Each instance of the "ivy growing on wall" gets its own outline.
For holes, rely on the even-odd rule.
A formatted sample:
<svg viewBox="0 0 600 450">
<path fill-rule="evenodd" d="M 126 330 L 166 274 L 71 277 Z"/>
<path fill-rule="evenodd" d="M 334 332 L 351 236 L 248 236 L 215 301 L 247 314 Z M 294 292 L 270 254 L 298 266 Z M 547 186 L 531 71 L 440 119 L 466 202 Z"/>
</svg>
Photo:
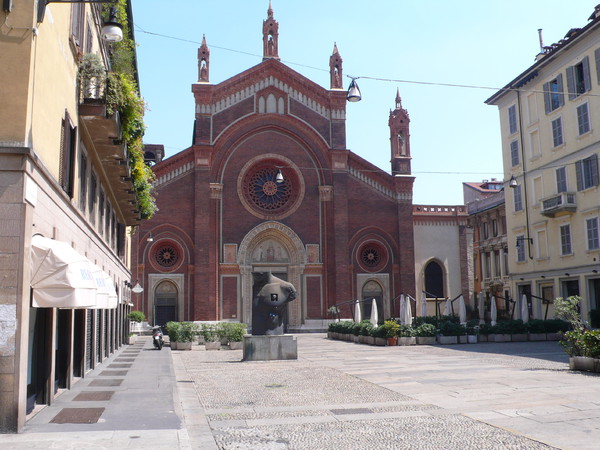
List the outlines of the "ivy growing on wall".
<svg viewBox="0 0 600 450">
<path fill-rule="evenodd" d="M 127 0 L 118 0 L 115 4 L 103 4 L 103 15 L 107 21 L 111 5 L 115 7 L 117 12 L 117 20 L 123 27 L 123 40 L 112 44 L 109 52 L 111 65 L 111 70 L 108 76 L 107 93 L 107 114 L 113 114 L 118 111 L 121 119 L 123 138 L 127 146 L 133 183 L 137 198 L 141 219 L 150 219 L 157 210 L 155 199 L 152 194 L 153 188 L 154 174 L 150 167 L 144 163 L 143 138 L 145 130 L 144 118 L 145 104 L 139 93 L 139 89 L 135 80 L 136 65 L 135 60 L 135 42 L 131 39 L 127 11 Z"/>
</svg>

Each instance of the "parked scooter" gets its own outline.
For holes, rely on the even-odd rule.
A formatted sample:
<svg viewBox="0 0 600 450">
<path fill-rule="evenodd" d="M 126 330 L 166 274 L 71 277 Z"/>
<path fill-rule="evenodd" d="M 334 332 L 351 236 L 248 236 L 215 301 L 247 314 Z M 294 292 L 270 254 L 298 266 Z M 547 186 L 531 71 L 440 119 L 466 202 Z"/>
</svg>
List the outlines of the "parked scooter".
<svg viewBox="0 0 600 450">
<path fill-rule="evenodd" d="M 153 330 L 152 334 L 154 347 L 158 349 L 159 350 L 161 350 L 164 344 L 163 335 L 162 331 L 160 326 L 154 326 L 152 330 Z"/>
</svg>

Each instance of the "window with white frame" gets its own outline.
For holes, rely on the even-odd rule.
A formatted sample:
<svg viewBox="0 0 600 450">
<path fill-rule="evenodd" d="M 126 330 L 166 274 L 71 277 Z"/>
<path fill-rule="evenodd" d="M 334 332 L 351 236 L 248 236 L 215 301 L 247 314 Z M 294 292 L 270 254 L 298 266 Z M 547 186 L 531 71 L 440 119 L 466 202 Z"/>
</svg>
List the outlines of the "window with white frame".
<svg viewBox="0 0 600 450">
<path fill-rule="evenodd" d="M 517 120 L 516 107 L 517 106 L 513 105 L 508 108 L 508 114 L 509 134 L 513 134 L 517 132 Z"/>
<path fill-rule="evenodd" d="M 547 247 L 546 234 L 546 230 L 537 230 L 536 235 L 537 239 L 536 240 L 536 255 L 538 259 L 544 259 L 548 257 Z"/>
<path fill-rule="evenodd" d="M 559 117 L 551 121 L 553 142 L 553 146 L 556 147 L 561 146 L 564 142 L 562 126 L 562 119 L 563 118 Z"/>
<path fill-rule="evenodd" d="M 516 140 L 515 140 L 510 143 L 510 147 L 511 163 L 513 167 L 518 165 L 520 164 L 519 149 L 518 141 Z"/>
<path fill-rule="evenodd" d="M 599 185 L 598 159 L 596 153 L 587 158 L 577 161 L 576 164 L 577 190 L 580 191 Z"/>
<path fill-rule="evenodd" d="M 536 93 L 532 93 L 527 96 L 527 105 L 528 119 L 528 123 L 531 124 L 537 120 L 538 120 L 537 104 L 536 99 Z"/>
<path fill-rule="evenodd" d="M 590 121 L 589 116 L 588 103 L 584 103 L 576 108 L 577 112 L 577 116 L 578 128 L 579 135 L 582 135 L 590 131 Z"/>
<path fill-rule="evenodd" d="M 587 246 L 588 250 L 596 250 L 600 249 L 600 242 L 598 222 L 598 217 L 595 217 L 586 219 Z"/>
<path fill-rule="evenodd" d="M 516 238 L 516 258 L 517 262 L 524 262 L 525 260 L 525 249 L 526 243 L 525 236 L 523 235 L 517 235 Z"/>
<path fill-rule="evenodd" d="M 568 255 L 572 254 L 571 230 L 570 224 L 565 224 L 560 226 L 561 253 L 561 255 Z"/>
<path fill-rule="evenodd" d="M 547 83 L 544 83 L 543 87 L 544 97 L 545 109 L 546 115 L 562 106 L 564 103 L 563 85 L 563 81 L 562 74 L 559 74 L 556 78 Z"/>
<path fill-rule="evenodd" d="M 531 159 L 538 158 L 541 154 L 541 150 L 539 140 L 539 134 L 537 130 L 536 130 L 529 132 L 530 157 Z"/>
<path fill-rule="evenodd" d="M 591 89 L 591 80 L 589 63 L 589 59 L 586 55 L 580 63 L 567 67 L 566 71 L 569 100 L 572 100 Z"/>
<path fill-rule="evenodd" d="M 557 193 L 567 192 L 568 188 L 567 180 L 566 169 L 565 167 L 560 167 L 555 170 L 556 175 L 556 179 Z"/>
<path fill-rule="evenodd" d="M 517 185 L 517 186 L 513 188 L 514 206 L 515 211 L 519 211 L 523 210 L 522 194 L 521 189 L 521 185 Z"/>
</svg>

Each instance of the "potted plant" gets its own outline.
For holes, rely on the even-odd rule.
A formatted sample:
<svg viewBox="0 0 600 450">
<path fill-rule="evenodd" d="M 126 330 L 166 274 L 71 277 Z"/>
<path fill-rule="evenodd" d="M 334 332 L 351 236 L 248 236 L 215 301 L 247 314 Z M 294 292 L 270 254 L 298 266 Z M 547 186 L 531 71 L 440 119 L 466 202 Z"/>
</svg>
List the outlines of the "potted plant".
<svg viewBox="0 0 600 450">
<path fill-rule="evenodd" d="M 220 334 L 217 329 L 216 325 L 212 324 L 202 324 L 200 333 L 203 335 L 205 343 L 205 350 L 221 350 Z"/>
<path fill-rule="evenodd" d="M 526 324 L 528 333 L 528 341 L 547 341 L 545 321 L 538 319 L 532 319 Z"/>
<path fill-rule="evenodd" d="M 588 329 L 588 324 L 582 321 L 579 311 L 579 304 L 582 299 L 578 296 L 571 296 L 566 299 L 560 298 L 556 298 L 554 302 L 556 309 L 556 317 L 567 321 L 573 330 L 565 332 L 561 345 L 565 351 L 569 354 L 569 365 L 571 370 L 591 371 L 592 372 L 600 373 L 600 330 L 592 330 Z"/>
<path fill-rule="evenodd" d="M 373 327 L 369 320 L 363 320 L 357 328 L 358 338 L 358 343 L 370 344 L 374 344 L 374 338 L 372 338 L 370 332 Z"/>
<path fill-rule="evenodd" d="M 398 344 L 402 346 L 412 345 L 416 345 L 415 329 L 409 325 L 401 325 L 400 328 L 399 335 Z"/>
<path fill-rule="evenodd" d="M 446 321 L 439 324 L 439 330 L 440 336 L 438 336 L 438 342 L 441 344 L 454 344 L 458 343 L 458 336 L 465 336 L 466 330 L 464 326 L 458 323 L 451 321 Z"/>
<path fill-rule="evenodd" d="M 373 338 L 372 345 L 383 346 L 387 345 L 387 330 L 383 326 L 374 327 L 370 329 L 370 336 Z"/>
<path fill-rule="evenodd" d="M 489 341 L 489 337 L 493 330 L 492 324 L 488 324 L 484 323 L 484 324 L 479 325 L 479 333 L 477 337 L 478 338 L 478 342 L 487 342 Z"/>
<path fill-rule="evenodd" d="M 228 323 L 225 329 L 227 334 L 227 339 L 229 348 L 233 350 L 237 350 L 242 349 L 243 345 L 243 338 L 246 333 L 246 325 L 242 323 Z"/>
<path fill-rule="evenodd" d="M 129 333 L 127 337 L 127 341 L 126 343 L 130 345 L 134 344 L 136 340 L 136 336 L 135 333 L 131 332 L 132 333 Z"/>
<path fill-rule="evenodd" d="M 398 338 L 400 330 L 400 325 L 394 320 L 386 320 L 380 328 L 384 329 L 386 333 L 387 345 L 394 346 L 398 344 Z"/>
<path fill-rule="evenodd" d="M 430 323 L 424 322 L 416 328 L 415 332 L 416 336 L 416 343 L 420 345 L 431 345 L 435 344 L 436 340 L 436 335 L 437 331 L 436 326 Z"/>
<path fill-rule="evenodd" d="M 169 337 L 170 346 L 172 350 L 176 350 L 178 345 L 179 335 L 181 328 L 181 323 L 179 322 L 170 321 L 165 326 L 167 333 Z"/>
<path fill-rule="evenodd" d="M 183 322 L 180 329 L 177 337 L 178 339 L 177 350 L 191 350 L 193 342 L 197 335 L 199 331 L 199 325 L 193 322 Z"/>
<path fill-rule="evenodd" d="M 478 321 L 479 320 L 475 319 L 467 322 L 466 327 L 467 339 L 467 343 L 472 344 L 474 344 L 478 342 L 478 337 L 477 337 L 479 330 Z"/>
<path fill-rule="evenodd" d="M 131 311 L 127 316 L 131 323 L 130 324 L 130 330 L 133 334 L 135 328 L 139 329 L 139 325 L 140 323 L 145 321 L 146 319 L 145 314 L 141 311 Z M 133 342 L 135 342 L 135 337 L 133 337 Z"/>
<path fill-rule="evenodd" d="M 328 308 L 327 312 L 330 317 L 333 317 L 336 322 L 338 322 L 340 321 L 339 314 L 340 312 L 338 307 L 334 305 Z"/>
</svg>

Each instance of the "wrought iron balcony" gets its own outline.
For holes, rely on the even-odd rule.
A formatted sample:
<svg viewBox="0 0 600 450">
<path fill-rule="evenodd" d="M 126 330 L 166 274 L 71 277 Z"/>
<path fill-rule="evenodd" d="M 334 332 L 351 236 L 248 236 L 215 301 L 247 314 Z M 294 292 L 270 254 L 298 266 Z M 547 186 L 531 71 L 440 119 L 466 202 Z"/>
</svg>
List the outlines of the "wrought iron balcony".
<svg viewBox="0 0 600 450">
<path fill-rule="evenodd" d="M 575 197 L 575 193 L 571 193 L 563 192 L 542 200 L 542 215 L 549 217 L 554 217 L 558 215 L 569 214 L 575 212 L 577 208 Z"/>
</svg>

